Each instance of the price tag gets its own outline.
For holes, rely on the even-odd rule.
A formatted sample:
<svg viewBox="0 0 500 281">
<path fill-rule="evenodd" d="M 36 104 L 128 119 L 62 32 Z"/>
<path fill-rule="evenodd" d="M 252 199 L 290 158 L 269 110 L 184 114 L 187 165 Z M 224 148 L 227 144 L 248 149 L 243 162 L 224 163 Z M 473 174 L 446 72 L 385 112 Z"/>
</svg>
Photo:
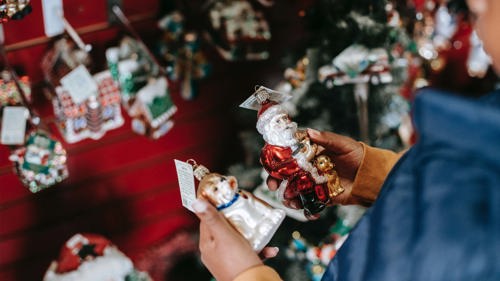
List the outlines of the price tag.
<svg viewBox="0 0 500 281">
<path fill-rule="evenodd" d="M 176 168 L 181 197 L 182 205 L 190 211 L 194 212 L 190 205 L 196 200 L 196 194 L 194 178 L 193 169 L 192 165 L 182 161 L 174 160 Z"/>
<path fill-rule="evenodd" d="M 85 66 L 80 65 L 65 76 L 60 80 L 63 87 L 67 90 L 75 104 L 79 104 L 85 101 L 92 95 L 97 95 L 98 91 L 98 86 L 96 82 L 91 75 Z"/>
<path fill-rule="evenodd" d="M 29 111 L 24 107 L 14 107 L 8 106 L 3 109 L 2 127 L 1 134 L 1 143 L 5 145 L 22 145 L 25 141 L 26 121 L 29 116 Z"/>
<path fill-rule="evenodd" d="M 240 107 L 252 110 L 259 110 L 261 106 L 257 98 L 257 94 L 260 92 L 264 91 L 268 95 L 268 99 L 275 102 L 279 104 L 291 99 L 291 95 L 290 95 L 286 93 L 280 92 L 267 88 L 263 86 L 256 86 L 256 89 L 254 93 L 240 105 Z"/>
<path fill-rule="evenodd" d="M 44 27 L 45 33 L 48 37 L 52 37 L 64 33 L 64 23 L 62 19 L 63 13 L 63 0 L 42 0 L 42 10 Z"/>
</svg>

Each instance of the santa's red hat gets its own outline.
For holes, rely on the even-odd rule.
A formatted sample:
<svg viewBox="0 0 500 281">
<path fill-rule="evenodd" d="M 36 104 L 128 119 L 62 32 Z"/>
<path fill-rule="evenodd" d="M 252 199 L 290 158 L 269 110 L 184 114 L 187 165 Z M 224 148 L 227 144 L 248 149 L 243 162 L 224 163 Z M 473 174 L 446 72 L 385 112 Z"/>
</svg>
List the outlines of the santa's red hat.
<svg viewBox="0 0 500 281">
<path fill-rule="evenodd" d="M 57 266 L 56 273 L 63 273 L 71 271 L 77 269 L 85 258 L 83 255 L 103 256 L 104 250 L 107 246 L 111 245 L 111 242 L 102 236 L 95 234 L 83 233 L 85 234 L 77 234 L 70 238 L 64 245 L 61 250 L 58 261 Z M 82 250 L 87 248 L 92 251 L 88 253 L 83 253 Z"/>
</svg>

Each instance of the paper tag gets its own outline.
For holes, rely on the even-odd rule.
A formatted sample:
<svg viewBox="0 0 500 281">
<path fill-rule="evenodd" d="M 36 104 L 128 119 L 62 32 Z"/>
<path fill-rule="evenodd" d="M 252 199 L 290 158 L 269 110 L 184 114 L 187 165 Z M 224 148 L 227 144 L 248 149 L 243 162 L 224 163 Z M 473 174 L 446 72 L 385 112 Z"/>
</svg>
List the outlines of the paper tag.
<svg viewBox="0 0 500 281">
<path fill-rule="evenodd" d="M 42 10 L 43 14 L 44 28 L 46 36 L 51 37 L 64 33 L 64 23 L 62 19 L 63 11 L 63 0 L 42 0 Z"/>
<path fill-rule="evenodd" d="M 26 121 L 29 116 L 29 111 L 24 107 L 12 107 L 8 106 L 3 109 L 2 127 L 1 134 L 1 143 L 5 145 L 22 145 L 25 141 Z"/>
<path fill-rule="evenodd" d="M 91 75 L 85 66 L 80 65 L 65 76 L 60 80 L 63 87 L 67 90 L 75 104 L 79 104 L 88 99 L 92 95 L 97 95 L 98 91 L 98 86 L 96 82 Z"/>
<path fill-rule="evenodd" d="M 286 101 L 290 99 L 291 97 L 289 94 L 272 90 L 263 86 L 256 86 L 256 91 L 246 100 L 241 104 L 240 103 L 240 107 L 253 110 L 259 110 L 261 106 L 257 99 L 257 92 L 264 90 L 269 94 L 269 98 L 268 99 L 275 102 L 279 104 Z"/>
<path fill-rule="evenodd" d="M 192 202 L 196 201 L 196 194 L 194 178 L 193 171 L 193 167 L 189 164 L 185 162 L 174 159 L 176 168 L 181 197 L 182 205 L 189 210 L 193 212 L 195 211 L 191 207 Z"/>
</svg>

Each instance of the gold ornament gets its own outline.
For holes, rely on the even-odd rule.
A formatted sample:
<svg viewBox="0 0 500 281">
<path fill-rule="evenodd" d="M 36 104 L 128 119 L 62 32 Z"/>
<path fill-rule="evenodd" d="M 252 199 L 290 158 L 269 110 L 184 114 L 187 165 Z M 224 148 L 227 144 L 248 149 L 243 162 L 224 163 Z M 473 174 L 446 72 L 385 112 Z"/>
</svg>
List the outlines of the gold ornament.
<svg viewBox="0 0 500 281">
<path fill-rule="evenodd" d="M 329 194 L 330 198 L 334 198 L 345 191 L 340 182 L 340 178 L 337 173 L 335 169 L 335 165 L 328 156 L 324 155 L 320 155 L 315 158 L 315 165 L 318 170 L 324 174 L 327 178 Z"/>
</svg>

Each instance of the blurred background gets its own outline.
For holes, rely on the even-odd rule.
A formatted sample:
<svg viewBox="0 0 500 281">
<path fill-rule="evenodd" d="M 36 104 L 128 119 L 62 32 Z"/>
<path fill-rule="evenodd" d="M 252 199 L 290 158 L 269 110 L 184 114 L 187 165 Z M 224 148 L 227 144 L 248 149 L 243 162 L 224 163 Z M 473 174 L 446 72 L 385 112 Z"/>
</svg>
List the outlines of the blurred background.
<svg viewBox="0 0 500 281">
<path fill-rule="evenodd" d="M 66 241 L 78 233 L 92 233 L 107 238 L 106 247 L 113 243 L 142 275 L 126 274 L 128 280 L 211 280 L 210 275 L 199 262 L 197 240 L 198 220 L 182 206 L 174 161 L 193 159 L 214 171 L 237 176 L 240 188 L 253 192 L 274 206 L 280 207 L 273 194 L 266 190 L 258 157 L 264 142 L 255 129 L 256 112 L 238 107 L 254 91 L 255 85 L 262 85 L 291 95 L 285 106 L 299 126 L 334 131 L 377 146 L 398 151 L 409 147 L 418 139 L 411 122 L 412 102 L 421 87 L 434 87 L 475 98 L 495 89 L 499 79 L 490 68 L 490 61 L 473 30 L 465 1 L 427 0 L 145 0 L 139 2 L 128 0 L 21 0 L 0 2 L 1 77 L 0 84 L 1 143 L 0 150 L 0 280 L 63 280 L 49 276 L 51 261 L 58 260 L 57 274 L 64 274 L 78 269 L 78 264 L 62 270 L 61 265 L 74 255 L 81 264 L 90 254 L 65 253 Z M 319 280 L 326 265 L 364 211 L 362 207 L 334 207 L 324 212 L 319 220 L 307 223 L 300 213 L 287 210 L 288 216 L 271 243 L 281 248 L 279 256 L 267 263 L 275 266 L 285 280 Z M 94 249 L 89 256 L 100 256 Z"/>
</svg>

